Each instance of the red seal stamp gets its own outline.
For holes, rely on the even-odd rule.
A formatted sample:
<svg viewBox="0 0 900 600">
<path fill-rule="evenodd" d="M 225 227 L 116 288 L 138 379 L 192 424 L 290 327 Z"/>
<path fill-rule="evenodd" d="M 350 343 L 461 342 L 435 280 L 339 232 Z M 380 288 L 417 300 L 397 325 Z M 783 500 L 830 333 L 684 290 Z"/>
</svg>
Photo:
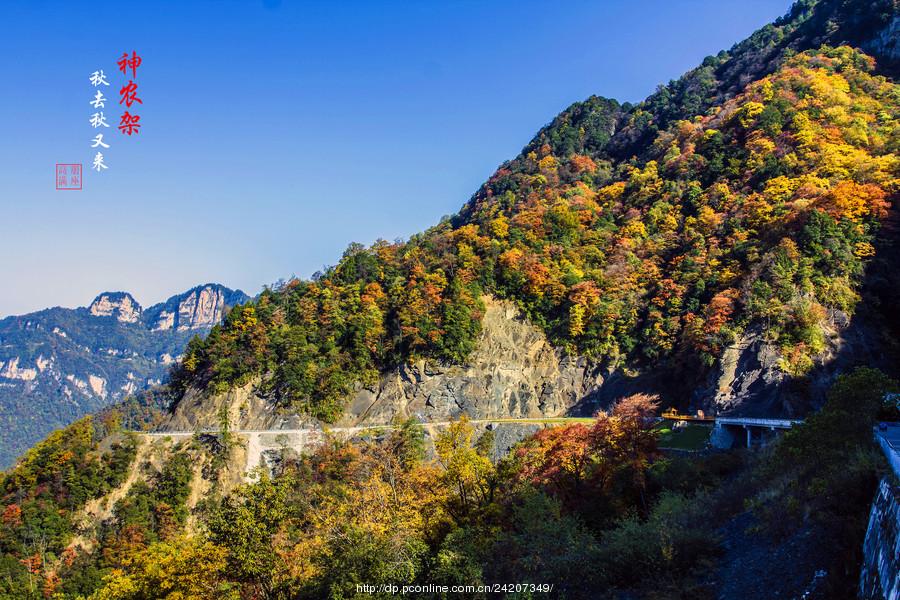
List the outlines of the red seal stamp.
<svg viewBox="0 0 900 600">
<path fill-rule="evenodd" d="M 56 190 L 82 190 L 82 164 L 56 164 Z"/>
</svg>

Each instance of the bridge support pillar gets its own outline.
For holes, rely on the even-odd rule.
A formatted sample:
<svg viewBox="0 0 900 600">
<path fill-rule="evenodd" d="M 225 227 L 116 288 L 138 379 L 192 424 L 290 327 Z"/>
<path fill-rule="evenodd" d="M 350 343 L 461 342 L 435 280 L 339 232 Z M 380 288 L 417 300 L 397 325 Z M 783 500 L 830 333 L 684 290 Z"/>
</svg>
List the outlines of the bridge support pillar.
<svg viewBox="0 0 900 600">
<path fill-rule="evenodd" d="M 735 428 L 720 424 L 717 423 L 714 427 L 710 437 L 710 442 L 714 448 L 723 449 L 729 449 L 733 447 L 736 441 Z"/>
</svg>

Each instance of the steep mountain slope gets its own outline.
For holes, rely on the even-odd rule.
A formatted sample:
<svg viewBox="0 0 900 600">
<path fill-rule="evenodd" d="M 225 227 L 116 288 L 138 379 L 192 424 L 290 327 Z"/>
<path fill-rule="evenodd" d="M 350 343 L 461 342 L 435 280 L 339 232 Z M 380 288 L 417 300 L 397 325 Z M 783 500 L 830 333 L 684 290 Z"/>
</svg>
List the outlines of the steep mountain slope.
<svg viewBox="0 0 900 600">
<path fill-rule="evenodd" d="M 741 91 L 748 83 L 774 72 L 791 54 L 828 45 L 850 45 L 878 58 L 880 72 L 894 77 L 900 67 L 900 47 L 897 42 L 897 29 L 900 24 L 895 0 L 874 0 L 868 3 L 851 0 L 801 0 L 793 5 L 787 15 L 764 27 L 726 51 L 707 57 L 699 67 L 664 86 L 639 105 L 620 124 L 620 129 L 605 149 L 609 156 L 622 159 L 642 154 L 658 132 L 666 128 L 675 121 L 706 112 L 710 107 L 723 102 Z"/>
<path fill-rule="evenodd" d="M 73 309 L 55 308 L 0 320 L 0 466 L 10 465 L 15 457 L 53 429 L 66 425 L 84 415 L 118 402 L 128 395 L 161 382 L 192 336 L 204 333 L 221 319 L 228 307 L 250 300 L 245 294 L 214 284 L 206 284 L 172 297 L 165 302 L 143 309 L 129 293 L 108 292 L 98 295 L 89 307 Z"/>
<path fill-rule="evenodd" d="M 425 359 L 444 365 L 466 363 L 478 343 L 485 295 L 512 301 L 552 344 L 606 372 L 610 379 L 651 373 L 675 404 L 776 415 L 804 413 L 816 399 L 804 379 L 840 352 L 842 331 L 859 305 L 866 264 L 876 252 L 876 235 L 896 193 L 898 176 L 897 87 L 877 73 L 877 61 L 847 47 L 823 48 L 789 56 L 773 74 L 752 82 L 738 94 L 691 118 L 673 121 L 642 146 L 637 158 L 621 161 L 606 152 L 622 136 L 630 138 L 635 121 L 651 104 L 630 108 L 596 98 L 571 108 L 537 136 L 518 158 L 502 166 L 457 216 L 400 245 L 380 242 L 369 248 L 352 245 L 338 264 L 313 281 L 295 281 L 236 311 L 202 343 L 192 344 L 174 380 L 176 391 L 190 388 L 215 393 L 254 380 L 271 405 L 330 421 L 340 418 L 354 389 L 384 387 L 384 377 L 401 364 Z M 749 354 L 720 360 L 731 347 L 748 349 Z M 746 370 L 763 374 L 746 381 Z"/>
</svg>

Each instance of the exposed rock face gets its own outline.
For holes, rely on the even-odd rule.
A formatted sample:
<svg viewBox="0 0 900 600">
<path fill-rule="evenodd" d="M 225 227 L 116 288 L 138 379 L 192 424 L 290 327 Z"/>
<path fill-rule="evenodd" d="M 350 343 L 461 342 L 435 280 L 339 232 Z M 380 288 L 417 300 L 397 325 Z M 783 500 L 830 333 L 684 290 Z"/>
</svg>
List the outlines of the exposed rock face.
<svg viewBox="0 0 900 600">
<path fill-rule="evenodd" d="M 18 368 L 19 358 L 15 357 L 5 363 L 0 360 L 0 377 L 10 379 L 16 379 L 24 381 L 30 381 L 35 379 L 39 369 L 27 368 Z M 42 356 L 38 358 L 42 360 Z"/>
<path fill-rule="evenodd" d="M 896 64 L 900 62 L 900 16 L 895 15 L 888 23 L 885 27 L 878 32 L 862 45 L 862 48 L 869 53 L 878 56 L 883 60 L 886 59 Z"/>
<path fill-rule="evenodd" d="M 22 316 L 0 319 L 0 468 L 10 464 L 17 454 L 54 429 L 65 425 L 87 413 L 95 411 L 167 378 L 168 371 L 193 335 L 205 332 L 222 318 L 229 306 L 249 300 L 245 294 L 214 284 L 205 284 L 143 310 L 132 295 L 122 292 L 100 293 L 87 308 L 68 309 L 54 308 Z M 171 327 L 158 327 L 159 320 L 166 321 L 165 312 L 171 316 Z"/>
<path fill-rule="evenodd" d="M 140 319 L 142 310 L 140 306 L 137 302 L 130 294 L 122 292 L 106 292 L 96 297 L 89 307 L 90 314 L 94 316 L 115 316 L 118 321 L 125 323 L 135 323 Z"/>
<path fill-rule="evenodd" d="M 257 393 L 258 380 L 220 394 L 211 395 L 202 390 L 189 389 L 176 405 L 172 414 L 161 429 L 169 431 L 193 431 L 197 429 L 220 428 L 222 414 L 226 415 L 230 426 L 235 429 L 293 429 L 316 425 L 311 419 L 295 413 L 284 414 L 279 412 L 269 400 Z"/>
<path fill-rule="evenodd" d="M 144 320 L 152 331 L 166 331 L 170 330 L 187 331 L 208 328 L 219 322 L 224 315 L 226 308 L 245 302 L 248 298 L 241 292 L 235 292 L 216 284 L 207 284 L 192 289 L 146 311 Z"/>
<path fill-rule="evenodd" d="M 512 304 L 485 298 L 486 311 L 483 319 L 481 335 L 476 349 L 465 365 L 440 366 L 422 361 L 410 366 L 404 365 L 382 378 L 377 388 L 359 390 L 350 403 L 347 420 L 352 422 L 379 423 L 390 422 L 395 415 L 416 416 L 425 421 L 437 421 L 455 418 L 462 414 L 478 419 L 506 417 L 533 417 L 562 415 L 574 410 L 604 383 L 604 375 L 599 367 L 584 359 L 563 357 L 560 351 L 550 345 L 542 331 L 525 321 Z"/>
<path fill-rule="evenodd" d="M 390 423 L 395 416 L 415 416 L 424 422 L 440 422 L 454 419 L 465 413 L 474 419 L 538 417 L 570 414 L 589 415 L 609 402 L 634 391 L 623 383 L 621 374 L 610 375 L 598 366 L 582 358 L 568 358 L 550 345 L 542 331 L 525 321 L 511 303 L 485 298 L 486 309 L 478 345 L 465 365 L 438 365 L 421 361 L 413 365 L 404 365 L 384 375 L 376 387 L 359 389 L 350 400 L 346 414 L 338 426 Z M 229 414 L 232 427 L 240 429 L 291 429 L 311 425 L 310 419 L 301 414 L 276 410 L 272 402 L 256 393 L 256 381 L 212 398 L 200 390 L 189 390 L 176 406 L 165 429 L 179 431 L 218 426 L 222 410 Z M 601 392 L 605 381 L 617 391 L 615 397 Z"/>
<path fill-rule="evenodd" d="M 239 291 L 233 291 L 218 284 L 205 284 L 173 297 L 163 303 L 152 306 L 145 311 L 131 295 L 125 292 L 105 292 L 97 296 L 88 308 L 91 315 L 99 317 L 113 316 L 119 321 L 125 323 L 135 323 L 142 321 L 153 331 L 163 331 L 170 330 L 185 331 L 209 328 L 221 320 L 227 307 L 244 302 L 249 299 L 246 295 Z"/>
<path fill-rule="evenodd" d="M 99 376 L 92 374 L 88 375 L 88 384 L 95 395 L 101 398 L 105 398 L 107 394 L 106 389 L 106 380 Z"/>
<path fill-rule="evenodd" d="M 163 310 L 159 315 L 152 327 L 152 331 L 169 330 L 175 328 L 175 313 Z"/>
<path fill-rule="evenodd" d="M 780 350 L 757 329 L 751 329 L 725 351 L 704 382 L 704 375 L 669 369 L 629 376 L 618 370 L 610 371 L 581 357 L 567 357 L 548 342 L 543 332 L 526 321 L 513 304 L 486 297 L 482 331 L 476 349 L 464 365 L 446 365 L 423 361 L 400 366 L 383 375 L 375 386 L 358 389 L 348 401 L 346 413 L 337 426 L 388 424 L 396 417 L 416 416 L 422 423 L 451 421 L 464 414 L 480 420 L 568 415 L 589 416 L 623 397 L 640 392 L 660 394 L 665 402 L 682 407 L 690 401 L 691 409 L 702 409 L 709 414 L 771 418 L 801 418 L 824 401 L 824 395 L 838 374 L 861 364 L 883 368 L 884 359 L 878 359 L 877 326 L 862 318 L 851 319 L 840 311 L 831 311 L 826 348 L 807 377 L 793 378 L 782 370 Z M 215 395 L 191 388 L 179 402 L 164 429 L 189 432 L 197 428 L 218 428 L 223 410 L 228 413 L 231 426 L 237 429 L 294 429 L 318 425 L 312 419 L 295 411 L 277 408 L 274 400 L 258 393 L 259 380 L 223 394 Z M 686 383 L 701 382 L 694 390 Z"/>
<path fill-rule="evenodd" d="M 779 353 L 772 344 L 765 341 L 759 331 L 751 331 L 744 335 L 722 353 L 717 370 L 713 375 L 713 386 L 701 391 L 702 405 L 705 410 L 713 414 L 730 414 L 744 416 L 782 416 L 783 388 L 785 373 L 778 367 Z"/>
<path fill-rule="evenodd" d="M 767 340 L 760 328 L 751 328 L 725 351 L 712 369 L 694 372 L 671 366 L 633 375 L 607 368 L 580 357 L 568 357 L 550 345 L 542 331 L 525 320 L 513 304 L 486 297 L 482 331 L 475 350 L 464 365 L 447 365 L 424 361 L 402 365 L 384 374 L 375 386 L 357 389 L 348 400 L 346 414 L 336 426 L 348 426 L 390 423 L 395 416 L 415 416 L 425 423 L 452 420 L 465 413 L 475 420 L 568 415 L 589 416 L 623 397 L 640 392 L 659 394 L 665 403 L 692 410 L 702 409 L 709 414 L 769 418 L 801 418 L 824 402 L 826 392 L 838 375 L 863 364 L 892 374 L 897 361 L 881 312 L 861 304 L 853 318 L 837 310 L 829 311 L 825 350 L 817 356 L 812 370 L 804 377 L 792 377 L 783 371 L 777 343 Z M 258 381 L 217 396 L 192 388 L 177 404 L 166 428 L 178 431 L 218 427 L 221 410 L 229 411 L 231 427 L 243 429 L 292 429 L 316 425 L 310 418 L 293 410 L 277 408 L 275 400 L 258 394 Z"/>
<path fill-rule="evenodd" d="M 819 407 L 825 400 L 825 394 L 838 375 L 859 366 L 876 367 L 888 373 L 894 372 L 895 358 L 890 350 L 881 318 L 863 306 L 853 319 L 841 311 L 829 310 L 825 350 L 815 357 L 813 369 L 802 377 L 791 377 L 780 367 L 781 356 L 776 345 L 766 340 L 760 327 L 749 330 L 732 345 L 724 350 L 705 387 L 695 390 L 692 400 L 693 408 L 700 408 L 710 414 L 770 418 L 802 418 L 811 410 Z"/>
<path fill-rule="evenodd" d="M 179 330 L 195 329 L 210 326 L 219 321 L 223 314 L 226 305 L 224 294 L 221 289 L 214 289 L 209 286 L 196 290 L 178 304 L 178 322 L 177 326 Z"/>
</svg>

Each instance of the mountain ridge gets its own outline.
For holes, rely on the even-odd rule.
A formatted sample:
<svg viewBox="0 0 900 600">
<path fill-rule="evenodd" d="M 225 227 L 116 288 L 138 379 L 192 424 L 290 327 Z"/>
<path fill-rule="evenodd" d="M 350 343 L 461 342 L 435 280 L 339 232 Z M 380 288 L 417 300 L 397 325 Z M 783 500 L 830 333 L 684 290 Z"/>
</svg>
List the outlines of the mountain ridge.
<svg viewBox="0 0 900 600">
<path fill-rule="evenodd" d="M 682 395 L 668 400 L 709 410 L 755 400 L 756 381 L 768 378 L 786 395 L 761 401 L 794 417 L 810 409 L 806 391 L 781 384 L 814 373 L 834 352 L 844 324 L 860 303 L 859 292 L 882 218 L 888 215 L 897 180 L 896 144 L 891 123 L 897 117 L 889 81 L 878 75 L 875 61 L 852 49 L 825 47 L 787 56 L 775 73 L 752 82 L 742 92 L 694 118 L 674 122 L 647 145 L 643 159 L 607 159 L 606 148 L 620 131 L 617 124 L 642 112 L 596 96 L 563 112 L 512 160 L 503 164 L 456 216 L 400 244 L 351 245 L 340 262 L 312 281 L 294 281 L 279 290 L 266 290 L 254 304 L 237 311 L 203 343 L 190 347 L 174 379 L 176 395 L 190 385 L 217 393 L 261 375 L 261 390 L 276 404 L 328 421 L 338 419 L 355 386 L 369 387 L 398 365 L 424 358 L 439 363 L 463 363 L 474 348 L 484 310 L 483 293 L 514 301 L 530 321 L 545 330 L 552 344 L 614 370 L 671 369 L 672 390 Z M 761 379 L 735 383 L 725 376 L 718 385 L 733 388 L 733 397 L 690 399 L 691 388 L 703 387 L 725 350 L 761 319 L 771 323 L 761 344 L 750 344 L 759 358 Z M 852 130 L 864 123 L 870 130 L 864 138 Z M 822 98 L 803 100 L 812 89 Z"/>
<path fill-rule="evenodd" d="M 56 307 L 0 319 L 0 421 L 4 426 L 0 436 L 0 464 L 10 464 L 15 456 L 54 428 L 66 425 L 80 416 L 120 401 L 127 395 L 161 383 L 191 337 L 205 332 L 223 317 L 228 306 L 248 301 L 247 295 L 218 284 L 203 284 L 144 309 L 128 292 L 101 292 L 88 306 L 71 309 Z"/>
</svg>

